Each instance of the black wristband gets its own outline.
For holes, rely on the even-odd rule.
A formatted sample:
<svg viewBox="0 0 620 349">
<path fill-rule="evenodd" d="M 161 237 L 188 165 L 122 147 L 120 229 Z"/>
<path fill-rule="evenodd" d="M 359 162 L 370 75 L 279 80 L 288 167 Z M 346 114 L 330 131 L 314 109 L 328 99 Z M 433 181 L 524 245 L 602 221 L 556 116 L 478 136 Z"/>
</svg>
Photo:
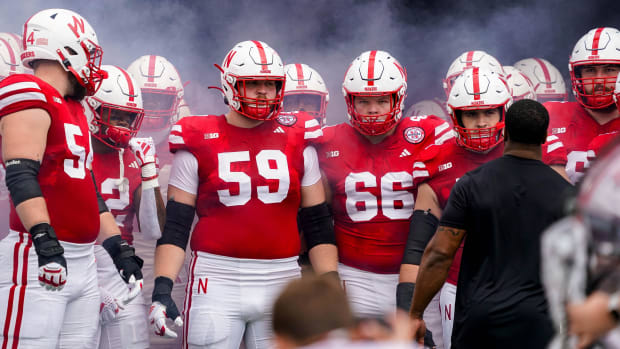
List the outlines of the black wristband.
<svg viewBox="0 0 620 349">
<path fill-rule="evenodd" d="M 173 281 L 169 278 L 164 276 L 160 276 L 155 279 L 154 283 L 154 287 L 152 295 L 152 302 L 160 301 L 162 296 L 171 295 L 172 290 L 173 286 Z"/>
<path fill-rule="evenodd" d="M 36 252 L 38 256 L 49 257 L 58 256 L 64 254 L 64 248 L 60 244 L 53 228 L 49 223 L 40 223 L 30 228 L 30 232 Z"/>
<path fill-rule="evenodd" d="M 412 300 L 414 292 L 415 287 L 415 283 L 407 282 L 402 282 L 397 285 L 396 296 L 396 302 L 397 308 L 409 312 L 412 304 Z"/>
</svg>

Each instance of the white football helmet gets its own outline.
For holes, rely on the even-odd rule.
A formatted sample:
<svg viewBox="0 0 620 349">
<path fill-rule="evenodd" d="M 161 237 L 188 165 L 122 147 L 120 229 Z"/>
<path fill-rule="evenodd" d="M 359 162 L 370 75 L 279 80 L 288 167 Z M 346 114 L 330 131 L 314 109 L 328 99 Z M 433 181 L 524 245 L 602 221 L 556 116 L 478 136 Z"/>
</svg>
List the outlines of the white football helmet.
<svg viewBox="0 0 620 349">
<path fill-rule="evenodd" d="M 24 24 L 23 51 L 21 55 L 21 59 L 24 66 L 32 69 L 32 62 L 39 59 L 58 61 L 65 70 L 73 74 L 77 80 L 86 90 L 86 95 L 94 95 L 105 76 L 100 69 L 101 60 L 103 52 L 99 45 L 96 33 L 87 21 L 81 16 L 73 11 L 62 9 L 48 9 L 39 12 L 34 15 Z"/>
<path fill-rule="evenodd" d="M 329 92 L 321 76 L 317 71 L 305 64 L 298 64 L 289 64 L 284 67 L 286 76 L 286 80 L 283 104 L 283 112 L 288 112 L 303 111 L 314 117 L 323 127 L 326 123 L 326 110 L 329 99 Z"/>
<path fill-rule="evenodd" d="M 423 100 L 416 103 L 411 106 L 405 113 L 405 117 L 428 115 L 434 115 L 439 117 L 450 123 L 452 122 L 446 108 L 446 103 L 437 99 L 430 100 Z"/>
<path fill-rule="evenodd" d="M 512 98 L 508 88 L 504 81 L 496 72 L 474 67 L 461 74 L 454 82 L 447 102 L 449 111 L 457 136 L 457 143 L 467 149 L 479 152 L 485 152 L 494 147 L 503 141 L 504 115 L 511 103 Z M 484 110 L 500 108 L 500 120 L 496 125 L 485 128 L 465 128 L 461 118 L 462 110 Z"/>
<path fill-rule="evenodd" d="M 528 58 L 517 61 L 513 66 L 516 68 L 528 77 L 533 84 L 537 99 L 539 102 L 543 103 L 547 101 L 568 101 L 568 95 L 563 77 L 559 70 L 549 62 L 547 60 L 540 58 Z"/>
<path fill-rule="evenodd" d="M 20 51 L 15 51 L 14 46 L 9 43 L 6 39 L 0 37 L 0 81 L 10 75 L 19 74 L 24 73 L 24 69 L 20 61 L 19 57 Z"/>
<path fill-rule="evenodd" d="M 347 112 L 350 124 L 361 133 L 367 135 L 378 135 L 383 134 L 394 128 L 402 116 L 407 86 L 405 69 L 389 52 L 374 50 L 364 52 L 353 61 L 345 74 L 343 85 L 343 93 L 347 107 Z M 354 97 L 377 97 L 379 96 L 391 96 L 391 105 L 389 113 L 376 115 L 367 115 L 356 112 L 354 105 Z"/>
<path fill-rule="evenodd" d="M 135 79 L 141 91 L 144 109 L 144 119 L 141 129 L 146 136 L 152 136 L 158 143 L 162 138 L 161 134 L 167 134 L 170 128 L 179 120 L 180 108 L 184 93 L 184 86 L 180 76 L 174 65 L 165 58 L 161 56 L 153 55 L 145 55 L 137 59 L 130 64 L 127 70 Z"/>
<path fill-rule="evenodd" d="M 609 27 L 599 27 L 591 30 L 578 41 L 573 50 L 569 60 L 569 71 L 571 79 L 573 92 L 578 102 L 588 109 L 603 109 L 613 104 L 612 96 L 613 92 L 608 86 L 613 86 L 616 79 L 616 75 L 592 78 L 582 78 L 581 74 L 581 70 L 584 66 L 591 65 L 601 65 L 605 64 L 620 65 L 620 32 L 618 29 Z M 585 89 L 590 87 L 593 92 L 589 93 Z"/>
<path fill-rule="evenodd" d="M 258 120 L 270 120 L 278 116 L 282 105 L 286 80 L 283 63 L 277 52 L 264 42 L 255 40 L 239 42 L 228 53 L 220 66 L 216 64 L 221 73 L 221 84 L 226 103 L 234 110 L 247 117 Z M 256 98 L 247 96 L 246 83 L 257 80 L 274 82 L 276 89 L 276 94 L 274 98 Z"/>
<path fill-rule="evenodd" d="M 465 52 L 455 59 L 450 66 L 443 82 L 443 87 L 448 97 L 451 89 L 456 78 L 465 71 L 474 67 L 478 67 L 484 69 L 494 72 L 503 78 L 505 75 L 502 66 L 496 58 L 481 50 L 474 51 L 469 51 Z"/>
<path fill-rule="evenodd" d="M 535 92 L 533 83 L 527 76 L 513 66 L 504 66 L 503 68 L 506 75 L 505 76 L 506 82 L 511 92 L 513 102 L 523 99 L 537 100 L 537 96 Z"/>
<path fill-rule="evenodd" d="M 87 97 L 86 101 L 92 113 L 92 119 L 89 125 L 91 133 L 95 137 L 111 147 L 119 149 L 127 147 L 130 139 L 137 134 L 143 119 L 144 111 L 141 91 L 134 78 L 125 70 L 116 66 L 104 65 L 100 68 L 107 72 L 107 76 L 94 96 Z"/>
</svg>

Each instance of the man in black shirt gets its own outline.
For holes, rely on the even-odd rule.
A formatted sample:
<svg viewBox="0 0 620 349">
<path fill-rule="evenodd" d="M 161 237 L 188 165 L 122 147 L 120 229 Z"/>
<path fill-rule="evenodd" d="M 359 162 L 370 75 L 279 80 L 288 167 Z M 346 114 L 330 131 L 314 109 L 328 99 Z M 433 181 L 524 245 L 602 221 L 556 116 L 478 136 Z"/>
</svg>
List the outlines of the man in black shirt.
<svg viewBox="0 0 620 349">
<path fill-rule="evenodd" d="M 454 186 L 437 231 L 425 250 L 418 276 L 411 311 L 417 341 L 424 337 L 425 327 L 422 317 L 425 308 L 444 282 L 457 249 L 466 236 L 457 288 L 455 316 L 451 348 L 544 348 L 554 334 L 540 277 L 540 236 L 545 228 L 563 216 L 563 199 L 573 187 L 556 172 L 541 162 L 541 144 L 545 142 L 549 120 L 547 111 L 540 103 L 530 100 L 521 100 L 510 107 L 506 114 L 506 129 L 504 155 L 500 158 L 489 162 L 463 176 Z"/>
</svg>

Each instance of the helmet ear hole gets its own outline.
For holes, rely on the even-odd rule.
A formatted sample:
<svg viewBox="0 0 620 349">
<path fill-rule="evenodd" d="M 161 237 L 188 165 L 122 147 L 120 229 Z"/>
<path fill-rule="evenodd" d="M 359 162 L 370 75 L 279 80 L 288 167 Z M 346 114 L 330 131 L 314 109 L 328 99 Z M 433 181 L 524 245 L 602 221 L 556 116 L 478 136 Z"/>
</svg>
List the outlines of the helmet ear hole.
<svg viewBox="0 0 620 349">
<path fill-rule="evenodd" d="M 73 56 L 78 54 L 75 50 L 70 47 L 66 46 L 64 48 L 67 52 L 68 53 Z"/>
</svg>

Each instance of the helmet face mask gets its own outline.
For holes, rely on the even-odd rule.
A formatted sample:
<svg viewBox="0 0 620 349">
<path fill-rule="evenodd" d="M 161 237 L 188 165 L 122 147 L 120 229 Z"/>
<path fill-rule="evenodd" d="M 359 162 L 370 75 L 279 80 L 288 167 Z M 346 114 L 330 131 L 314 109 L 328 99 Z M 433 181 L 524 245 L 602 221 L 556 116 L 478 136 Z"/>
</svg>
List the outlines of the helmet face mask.
<svg viewBox="0 0 620 349">
<path fill-rule="evenodd" d="M 607 72 L 601 72 L 607 65 L 620 66 L 620 30 L 609 27 L 599 27 L 591 30 L 578 40 L 569 59 L 569 69 L 573 92 L 578 102 L 584 107 L 590 109 L 606 109 L 613 105 L 613 87 L 618 69 Z"/>
<path fill-rule="evenodd" d="M 395 127 L 399 119 L 397 115 L 403 113 L 395 103 L 399 99 L 396 92 L 385 92 L 383 93 L 366 94 L 360 93 L 349 93 L 348 96 L 347 106 L 349 115 L 351 115 L 350 121 L 352 125 L 361 133 L 369 136 L 380 135 L 388 132 Z M 389 107 L 383 107 L 381 112 L 371 114 L 360 112 L 359 101 L 361 100 L 366 102 L 369 97 L 374 99 L 381 100 L 381 97 L 387 97 L 389 105 Z"/>
<path fill-rule="evenodd" d="M 275 78 L 251 77 L 245 77 L 241 78 L 236 78 L 235 89 L 233 100 L 233 104 L 239 104 L 239 109 L 235 110 L 240 114 L 252 119 L 261 120 L 271 120 L 279 114 L 284 94 L 284 89 L 283 89 L 285 78 L 273 77 Z M 258 92 L 259 88 L 263 92 Z"/>
<path fill-rule="evenodd" d="M 144 112 L 142 109 L 131 107 L 125 107 L 106 103 L 102 103 L 100 107 L 95 110 L 96 115 L 95 122 L 99 130 L 94 136 L 111 147 L 116 148 L 124 148 L 128 146 L 130 139 L 136 136 L 143 120 Z"/>
<path fill-rule="evenodd" d="M 407 83 L 406 71 L 392 55 L 384 51 L 373 50 L 362 53 L 350 65 L 345 75 L 343 85 L 343 93 L 347 107 L 347 112 L 351 125 L 359 132 L 364 135 L 373 136 L 385 134 L 394 128 L 402 116 L 404 103 L 406 96 Z M 385 97 L 389 97 L 389 109 L 371 114 L 364 114 L 356 109 L 356 102 L 359 98 L 368 97 Z"/>
<path fill-rule="evenodd" d="M 579 96 L 579 101 L 590 109 L 601 109 L 606 108 L 614 103 L 613 98 L 614 85 L 620 69 L 620 65 L 594 64 L 573 65 L 571 76 L 575 93 Z M 596 70 L 616 70 L 602 76 L 597 76 Z M 611 66 L 613 69 L 606 69 Z"/>
</svg>

